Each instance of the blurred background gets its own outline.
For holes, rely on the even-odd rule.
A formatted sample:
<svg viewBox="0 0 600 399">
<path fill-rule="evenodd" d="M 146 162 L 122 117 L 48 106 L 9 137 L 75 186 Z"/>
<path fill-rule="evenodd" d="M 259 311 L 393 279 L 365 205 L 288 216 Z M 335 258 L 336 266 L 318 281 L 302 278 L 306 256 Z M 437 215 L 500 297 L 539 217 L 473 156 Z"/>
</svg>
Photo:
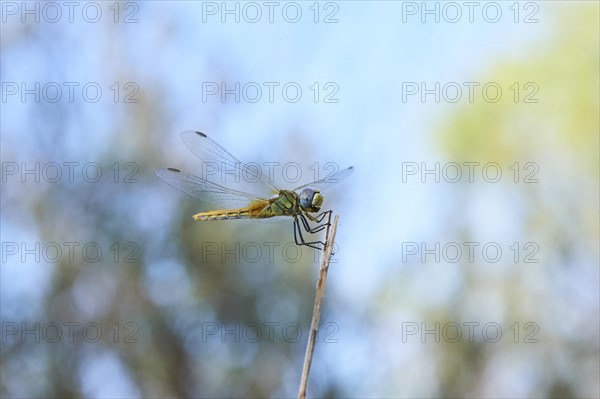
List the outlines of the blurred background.
<svg viewBox="0 0 600 399">
<path fill-rule="evenodd" d="M 205 205 L 161 182 L 152 171 L 169 166 L 199 175 L 200 162 L 180 140 L 182 130 L 201 130 L 242 160 L 272 168 L 275 183 L 291 189 L 353 164 L 355 173 L 326 198 L 325 206 L 341 216 L 334 254 L 307 393 L 313 397 L 599 397 L 599 5 L 595 2 L 240 2 L 2 2 L 2 123 L 1 393 L 3 397 L 295 397 L 297 393 L 310 322 L 320 253 L 293 245 L 292 220 L 197 222 L 190 217 Z"/>
</svg>

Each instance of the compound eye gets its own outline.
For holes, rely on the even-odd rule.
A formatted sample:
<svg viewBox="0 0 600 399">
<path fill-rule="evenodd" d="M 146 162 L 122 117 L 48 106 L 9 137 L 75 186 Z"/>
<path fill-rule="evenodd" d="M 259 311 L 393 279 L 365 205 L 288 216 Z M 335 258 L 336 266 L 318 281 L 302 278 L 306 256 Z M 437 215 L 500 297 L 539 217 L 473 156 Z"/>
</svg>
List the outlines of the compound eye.
<svg viewBox="0 0 600 399">
<path fill-rule="evenodd" d="M 315 193 L 314 189 L 306 188 L 301 192 L 300 197 L 300 204 L 303 208 L 307 209 L 312 207 L 313 198 L 314 198 Z"/>
</svg>

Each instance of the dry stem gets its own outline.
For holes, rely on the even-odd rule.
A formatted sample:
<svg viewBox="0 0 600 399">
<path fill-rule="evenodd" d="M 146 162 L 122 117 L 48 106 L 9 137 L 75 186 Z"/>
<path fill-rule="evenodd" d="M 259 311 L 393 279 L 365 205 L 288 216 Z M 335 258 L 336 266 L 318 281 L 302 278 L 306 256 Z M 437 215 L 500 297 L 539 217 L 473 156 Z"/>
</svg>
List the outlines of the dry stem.
<svg viewBox="0 0 600 399">
<path fill-rule="evenodd" d="M 315 300 L 311 325 L 300 384 L 298 398 L 305 399 L 308 380 L 319 324 L 320 318 L 320 309 L 324 296 L 328 269 L 333 250 L 338 220 L 338 215 L 335 215 L 330 234 L 327 228 L 326 240 L 324 249 L 324 253 L 320 269 L 319 278 L 317 282 Z"/>
</svg>

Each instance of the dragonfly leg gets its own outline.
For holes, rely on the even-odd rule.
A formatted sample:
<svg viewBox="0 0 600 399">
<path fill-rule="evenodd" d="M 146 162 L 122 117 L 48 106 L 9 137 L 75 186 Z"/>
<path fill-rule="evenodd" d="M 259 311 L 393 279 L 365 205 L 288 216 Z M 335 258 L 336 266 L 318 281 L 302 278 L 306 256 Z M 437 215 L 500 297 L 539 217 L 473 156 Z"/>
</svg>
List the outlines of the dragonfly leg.
<svg viewBox="0 0 600 399">
<path fill-rule="evenodd" d="M 294 231 L 294 237 L 296 245 L 304 245 L 302 244 L 304 240 L 303 239 L 300 232 L 299 231 L 298 218 L 296 217 L 294 217 L 294 223 L 293 221 Z M 301 242 L 298 241 L 298 235 L 299 234 L 301 238 Z M 298 234 L 297 231 L 297 229 L 298 230 Z"/>
<path fill-rule="evenodd" d="M 300 214 L 305 230 L 311 233 L 314 233 L 327 229 L 325 234 L 326 240 L 329 236 L 329 229 L 331 225 L 331 218 L 333 211 L 329 210 L 324 212 L 320 214 L 313 218 L 310 214 Z M 304 216 L 306 216 L 311 220 L 318 223 L 323 223 L 313 228 L 310 228 L 308 221 Z M 327 242 L 319 241 L 317 243 L 323 246 L 323 250 Z M 327 217 L 327 221 L 324 223 L 321 222 Z"/>
<path fill-rule="evenodd" d="M 324 217 L 323 216 L 332 212 L 330 211 L 325 212 L 317 218 L 315 218 L 310 215 L 301 213 L 300 217 L 305 230 L 312 234 L 319 232 L 328 227 L 330 224 L 329 222 L 318 225 L 314 227 L 311 227 L 307 219 L 307 216 L 312 221 L 317 223 L 321 223 Z"/>
<path fill-rule="evenodd" d="M 321 250 L 324 248 L 325 243 L 320 241 L 306 242 L 302 234 L 302 229 L 300 225 L 299 219 L 301 219 L 304 226 L 307 231 L 310 231 L 305 227 L 309 224 L 302 216 L 299 218 L 294 216 L 294 237 L 296 245 L 302 245 L 310 247 L 314 249 Z M 319 246 L 324 246 L 322 247 Z"/>
<path fill-rule="evenodd" d="M 328 216 L 328 220 L 327 224 L 331 225 L 330 224 L 330 221 L 332 213 L 332 210 L 327 211 L 323 212 L 315 217 L 316 221 L 319 223 L 321 223 L 326 216 Z"/>
<path fill-rule="evenodd" d="M 326 228 L 328 228 L 328 224 L 323 224 L 315 227 L 311 227 L 309 221 L 307 220 L 307 216 L 310 217 L 310 215 L 306 215 L 301 213 L 297 216 L 302 223 L 302 227 L 304 227 L 304 230 L 310 234 L 318 233 Z M 325 241 L 315 241 L 307 243 L 303 241 L 305 243 L 301 245 L 307 245 L 313 248 L 316 246 L 308 244 L 313 244 L 318 245 L 323 247 L 319 247 L 318 249 L 323 249 L 325 245 Z M 298 231 L 302 238 L 302 229 L 297 221 Z"/>
</svg>

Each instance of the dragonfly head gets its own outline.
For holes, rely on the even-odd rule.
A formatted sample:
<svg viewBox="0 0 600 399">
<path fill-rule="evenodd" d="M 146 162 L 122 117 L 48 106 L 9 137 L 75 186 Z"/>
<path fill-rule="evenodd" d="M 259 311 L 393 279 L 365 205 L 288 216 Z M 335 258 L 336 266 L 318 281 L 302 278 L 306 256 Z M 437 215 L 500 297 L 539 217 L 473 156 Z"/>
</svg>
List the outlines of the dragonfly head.
<svg viewBox="0 0 600 399">
<path fill-rule="evenodd" d="M 311 212 L 318 212 L 322 205 L 323 201 L 323 197 L 319 191 L 314 190 L 310 188 L 304 188 L 300 194 L 300 204 L 306 211 Z"/>
</svg>

